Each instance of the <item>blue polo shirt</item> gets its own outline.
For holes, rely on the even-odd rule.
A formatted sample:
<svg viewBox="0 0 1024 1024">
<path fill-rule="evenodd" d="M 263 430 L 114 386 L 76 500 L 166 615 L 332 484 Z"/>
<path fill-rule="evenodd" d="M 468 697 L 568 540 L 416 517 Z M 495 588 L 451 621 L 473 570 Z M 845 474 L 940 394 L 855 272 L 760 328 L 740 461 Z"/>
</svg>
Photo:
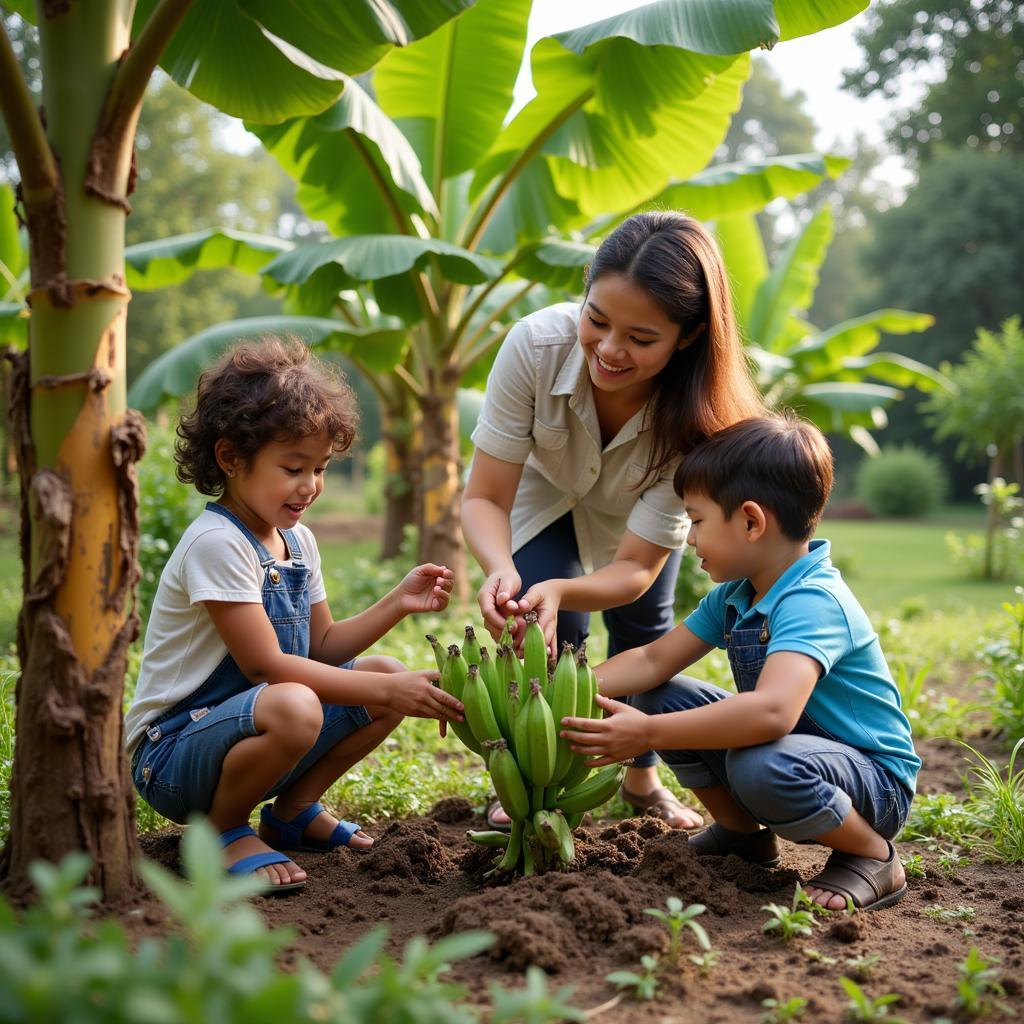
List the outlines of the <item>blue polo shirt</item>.
<svg viewBox="0 0 1024 1024">
<path fill-rule="evenodd" d="M 921 761 L 914 750 L 909 722 L 901 710 L 900 696 L 867 615 L 831 563 L 828 540 L 811 540 L 809 552 L 789 566 L 761 599 L 752 606 L 753 588 L 749 580 L 728 581 L 714 588 L 685 620 L 685 625 L 704 642 L 725 649 L 726 608 L 733 605 L 737 613 L 734 629 L 756 627 L 765 615 L 769 630 L 768 655 L 781 651 L 799 652 L 817 661 L 823 670 L 806 706 L 807 713 L 829 734 L 876 759 L 913 793 Z"/>
</svg>

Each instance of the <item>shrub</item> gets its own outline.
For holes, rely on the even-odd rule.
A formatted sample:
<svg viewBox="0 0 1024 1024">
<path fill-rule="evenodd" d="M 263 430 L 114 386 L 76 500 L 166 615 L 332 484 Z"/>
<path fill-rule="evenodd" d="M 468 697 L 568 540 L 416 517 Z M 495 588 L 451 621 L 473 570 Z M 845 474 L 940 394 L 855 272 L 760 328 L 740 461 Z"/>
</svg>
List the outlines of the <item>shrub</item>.
<svg viewBox="0 0 1024 1024">
<path fill-rule="evenodd" d="M 944 471 L 936 458 L 910 445 L 899 448 L 887 448 L 876 457 L 863 460 L 857 472 L 857 494 L 875 516 L 920 516 L 934 510 L 945 497 L 947 484 Z"/>
</svg>

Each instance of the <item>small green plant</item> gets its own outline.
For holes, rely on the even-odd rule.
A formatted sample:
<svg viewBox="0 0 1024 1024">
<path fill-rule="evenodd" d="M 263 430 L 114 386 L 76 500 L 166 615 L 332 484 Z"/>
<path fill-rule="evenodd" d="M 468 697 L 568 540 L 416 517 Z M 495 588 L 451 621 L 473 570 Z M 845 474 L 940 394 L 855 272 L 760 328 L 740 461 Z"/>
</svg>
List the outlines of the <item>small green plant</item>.
<svg viewBox="0 0 1024 1024">
<path fill-rule="evenodd" d="M 866 993 L 855 981 L 842 975 L 838 980 L 849 998 L 845 1011 L 844 1020 L 856 1022 L 873 1022 L 884 1021 L 890 1024 L 907 1024 L 905 1018 L 889 1016 L 889 1007 L 902 998 L 898 993 L 889 993 L 873 998 Z"/>
<path fill-rule="evenodd" d="M 658 986 L 659 959 L 651 955 L 643 955 L 641 959 L 641 972 L 625 971 L 616 971 L 607 975 L 605 980 L 615 985 L 621 990 L 626 991 L 631 990 L 634 998 L 638 1000 L 650 1000 L 655 997 Z"/>
<path fill-rule="evenodd" d="M 954 908 L 944 908 L 940 905 L 926 908 L 921 913 L 935 920 L 954 921 L 963 921 L 974 922 L 976 915 L 975 909 L 970 906 L 961 904 Z"/>
<path fill-rule="evenodd" d="M 682 947 L 682 934 L 684 927 L 692 931 L 701 949 L 705 951 L 711 950 L 711 943 L 706 931 L 695 918 L 706 911 L 705 905 L 695 904 L 684 908 L 681 900 L 676 897 L 668 897 L 667 902 L 667 910 L 648 908 L 643 912 L 663 922 L 668 927 L 670 939 L 666 958 L 673 964 L 678 962 Z"/>
<path fill-rule="evenodd" d="M 547 975 L 541 968 L 532 965 L 527 968 L 525 988 L 518 990 L 509 990 L 493 983 L 489 986 L 493 1009 L 489 1018 L 489 1024 L 560 1024 L 564 1022 L 583 1022 L 587 1020 L 587 1013 L 571 1005 L 568 1001 L 573 991 L 571 985 L 553 991 L 549 991 Z"/>
<path fill-rule="evenodd" d="M 922 855 L 918 854 L 909 854 L 901 857 L 901 863 L 908 879 L 921 879 L 927 877 L 927 871 L 925 867 Z"/>
<path fill-rule="evenodd" d="M 803 950 L 805 956 L 811 961 L 822 964 L 824 966 L 833 966 L 838 963 L 838 959 L 834 957 L 825 954 L 813 947 L 808 947 Z"/>
<path fill-rule="evenodd" d="M 972 1018 L 996 1011 L 1008 1016 L 1014 1014 L 1013 1009 L 1001 1001 L 1006 993 L 999 979 L 998 959 L 983 956 L 976 947 L 971 947 L 966 957 L 957 967 L 959 977 L 955 1002 L 956 1008 Z"/>
<path fill-rule="evenodd" d="M 761 1001 L 761 1006 L 766 1010 L 761 1019 L 764 1024 L 780 1024 L 799 1019 L 803 1014 L 808 1004 L 808 1000 L 802 997 L 795 996 L 784 1001 L 771 998 L 767 998 Z"/>
<path fill-rule="evenodd" d="M 818 916 L 827 916 L 833 911 L 812 899 L 803 887 L 797 884 L 795 888 L 792 906 L 794 910 L 799 909 L 805 909 Z M 848 900 L 846 909 L 850 912 L 854 912 L 852 901 Z"/>
<path fill-rule="evenodd" d="M 998 766 L 972 747 L 964 744 L 977 760 L 969 769 L 969 801 L 974 806 L 976 818 L 984 824 L 984 833 L 976 842 L 987 858 L 1013 863 L 1024 862 L 1024 766 L 1016 768 L 1017 757 L 1024 748 L 1024 735 L 1016 743 L 1011 753 L 1004 777 Z"/>
<path fill-rule="evenodd" d="M 922 794 L 915 798 L 901 838 L 911 841 L 922 840 L 933 840 L 946 841 L 959 846 L 968 846 L 977 830 L 977 826 L 969 808 L 952 794 L 941 793 L 937 794 Z"/>
<path fill-rule="evenodd" d="M 968 865 L 970 861 L 968 857 L 962 855 L 958 848 L 954 848 L 943 850 L 938 857 L 938 866 L 943 875 L 950 878 L 955 877 L 960 868 Z"/>
<path fill-rule="evenodd" d="M 763 905 L 760 910 L 766 911 L 771 915 L 769 919 L 762 927 L 762 932 L 776 932 L 784 942 L 800 935 L 811 935 L 815 922 L 814 911 L 806 909 L 798 909 L 802 903 L 806 903 L 808 898 L 803 889 L 797 884 L 791 907 L 787 908 L 774 903 Z"/>
<path fill-rule="evenodd" d="M 689 954 L 688 959 L 697 966 L 702 976 L 709 974 L 719 963 L 721 954 L 718 950 L 713 949 L 709 949 L 699 954 Z"/>
<path fill-rule="evenodd" d="M 881 960 L 881 955 L 877 953 L 867 953 L 856 957 L 850 958 L 846 958 L 844 962 L 851 972 L 861 981 L 867 980 L 870 976 L 873 970 Z"/>
<path fill-rule="evenodd" d="M 1018 737 L 1024 736 L 1024 599 L 1024 588 L 1019 586 L 1014 589 L 1019 598 L 1012 603 L 1003 601 L 1002 606 L 1011 619 L 1012 627 L 1008 635 L 1002 636 L 984 647 L 980 656 L 986 667 L 980 676 L 991 682 L 992 688 L 991 712 L 993 725 L 1012 741 Z"/>
</svg>

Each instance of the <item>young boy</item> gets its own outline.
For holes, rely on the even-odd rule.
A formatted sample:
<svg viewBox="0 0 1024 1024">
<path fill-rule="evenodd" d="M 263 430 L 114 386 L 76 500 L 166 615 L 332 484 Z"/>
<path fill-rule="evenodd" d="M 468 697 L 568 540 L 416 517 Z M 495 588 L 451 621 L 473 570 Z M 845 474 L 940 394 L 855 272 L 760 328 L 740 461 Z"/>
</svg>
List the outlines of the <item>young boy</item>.
<svg viewBox="0 0 1024 1024">
<path fill-rule="evenodd" d="M 768 866 L 778 863 L 777 834 L 796 842 L 816 842 L 833 849 L 824 869 L 805 886 L 812 899 L 831 910 L 845 907 L 847 896 L 860 909 L 878 909 L 898 902 L 906 891 L 905 873 L 891 841 L 906 821 L 920 764 L 897 691 L 868 618 L 829 559 L 829 542 L 811 539 L 832 486 L 832 452 L 818 429 L 791 416 L 744 420 L 714 435 L 683 458 L 673 482 L 692 521 L 688 541 L 717 586 L 682 624 L 656 642 L 620 654 L 596 669 L 605 719 L 564 718 L 562 733 L 577 751 L 596 757 L 598 765 L 624 760 L 655 748 L 684 786 L 694 790 L 716 821 L 689 840 L 699 854 L 731 854 Z M 715 647 L 726 649 L 738 694 L 677 674 Z M 632 707 L 611 698 L 643 693 Z"/>
</svg>

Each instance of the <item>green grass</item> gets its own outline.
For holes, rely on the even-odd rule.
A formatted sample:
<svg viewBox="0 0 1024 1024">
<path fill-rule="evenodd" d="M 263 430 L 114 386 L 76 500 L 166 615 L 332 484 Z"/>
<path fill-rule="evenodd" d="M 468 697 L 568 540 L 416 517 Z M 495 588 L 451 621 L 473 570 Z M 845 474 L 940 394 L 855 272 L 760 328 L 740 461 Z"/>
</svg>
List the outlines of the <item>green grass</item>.
<svg viewBox="0 0 1024 1024">
<path fill-rule="evenodd" d="M 981 513 L 951 508 L 932 518 L 911 521 L 891 520 L 852 521 L 848 520 L 824 520 L 817 533 L 831 541 L 833 560 L 841 569 L 848 584 L 869 614 L 893 613 L 906 602 L 919 602 L 931 609 L 959 613 L 968 608 L 985 613 L 1013 597 L 1013 585 L 1021 580 L 996 582 L 967 579 L 951 557 L 944 539 L 948 530 L 961 533 L 982 531 L 984 525 Z"/>
</svg>

